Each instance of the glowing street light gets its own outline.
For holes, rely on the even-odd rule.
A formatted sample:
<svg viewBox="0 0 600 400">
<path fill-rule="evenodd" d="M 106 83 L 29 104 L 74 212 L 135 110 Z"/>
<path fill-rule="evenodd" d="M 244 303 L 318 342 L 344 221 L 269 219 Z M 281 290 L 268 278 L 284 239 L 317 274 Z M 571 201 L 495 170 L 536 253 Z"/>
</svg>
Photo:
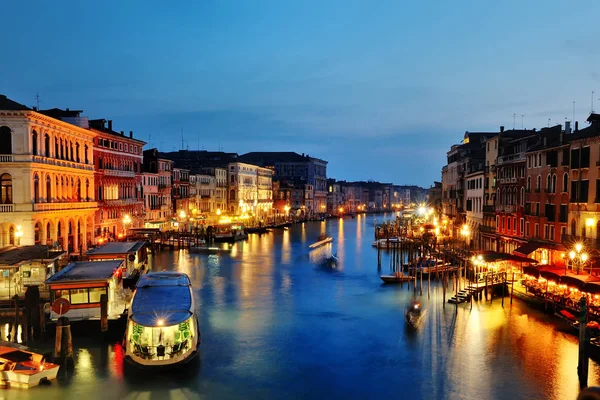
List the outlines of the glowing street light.
<svg viewBox="0 0 600 400">
<path fill-rule="evenodd" d="M 583 243 L 575 243 L 575 250 L 571 250 L 569 253 L 569 258 L 571 261 L 572 269 L 576 270 L 576 273 L 579 274 L 579 271 L 583 269 L 589 257 L 588 254 L 583 251 Z M 567 267 L 565 262 L 565 275 Z M 590 269 L 590 274 L 592 272 Z"/>
<path fill-rule="evenodd" d="M 122 223 L 123 221 L 123 227 L 124 233 L 126 236 L 127 232 L 127 227 L 132 221 L 132 220 L 129 214 L 126 214 L 123 218 Z"/>
<path fill-rule="evenodd" d="M 20 246 L 20 239 L 23 235 L 23 233 L 21 225 L 17 225 L 16 229 L 15 236 L 18 240 L 17 243 L 18 246 Z"/>
</svg>

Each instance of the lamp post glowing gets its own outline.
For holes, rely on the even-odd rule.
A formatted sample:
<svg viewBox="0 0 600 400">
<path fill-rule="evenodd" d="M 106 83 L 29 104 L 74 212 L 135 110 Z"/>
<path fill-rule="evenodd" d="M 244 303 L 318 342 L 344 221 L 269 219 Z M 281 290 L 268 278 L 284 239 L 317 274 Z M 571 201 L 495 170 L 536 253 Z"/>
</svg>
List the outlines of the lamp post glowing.
<svg viewBox="0 0 600 400">
<path fill-rule="evenodd" d="M 20 240 L 23 235 L 23 233 L 21 225 L 18 225 L 16 228 L 15 236 L 18 240 L 17 241 L 17 246 L 20 246 Z"/>
<path fill-rule="evenodd" d="M 576 270 L 577 275 L 583 269 L 588 259 L 588 254 L 583 251 L 583 245 L 580 243 L 576 243 L 574 249 L 569 252 L 569 258 L 571 261 L 572 269 Z M 565 267 L 565 273 L 566 271 L 566 265 Z M 590 274 L 592 272 L 590 269 Z"/>
<path fill-rule="evenodd" d="M 288 219 L 289 215 L 290 206 L 286 204 L 284 207 L 284 209 L 285 215 L 284 215 L 286 220 Z"/>
<path fill-rule="evenodd" d="M 123 219 L 122 221 L 123 223 L 123 227 L 124 235 L 127 236 L 127 225 L 129 225 L 132 221 L 130 216 L 128 215 L 130 214 L 126 214 Z"/>
</svg>

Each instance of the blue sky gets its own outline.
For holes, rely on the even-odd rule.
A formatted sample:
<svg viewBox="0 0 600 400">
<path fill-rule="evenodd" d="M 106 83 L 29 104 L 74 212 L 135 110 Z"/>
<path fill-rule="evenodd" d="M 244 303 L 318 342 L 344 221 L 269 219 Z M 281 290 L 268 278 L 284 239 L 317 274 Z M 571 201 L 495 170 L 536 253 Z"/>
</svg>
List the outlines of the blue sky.
<svg viewBox="0 0 600 400">
<path fill-rule="evenodd" d="M 571 119 L 576 100 L 576 120 L 584 121 L 590 110 L 593 89 L 600 110 L 600 53 L 596 49 L 600 28 L 596 20 L 600 7 L 596 2 L 579 7 L 563 1 L 526 2 L 520 1 L 486 2 L 314 1 L 120 1 L 43 1 L 13 2 L 3 5 L 4 42 L 0 56 L 0 93 L 31 106 L 39 92 L 42 108 L 82 109 L 87 117 L 113 119 L 115 130 L 134 131 L 135 136 L 164 151 L 181 148 L 181 130 L 184 135 L 184 147 L 244 153 L 250 151 L 296 151 L 329 160 L 328 175 L 343 180 L 369 179 L 427 186 L 440 178 L 448 146 L 459 141 L 466 130 L 497 130 L 501 124 L 512 129 L 514 113 L 519 129 L 522 115 L 525 128 L 538 128 Z"/>
</svg>

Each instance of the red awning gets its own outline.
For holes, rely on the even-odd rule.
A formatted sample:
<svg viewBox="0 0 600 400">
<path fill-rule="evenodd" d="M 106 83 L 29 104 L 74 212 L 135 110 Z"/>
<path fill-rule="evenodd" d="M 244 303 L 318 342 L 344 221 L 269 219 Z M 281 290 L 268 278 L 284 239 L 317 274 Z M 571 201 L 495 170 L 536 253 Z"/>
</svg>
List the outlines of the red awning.
<svg viewBox="0 0 600 400">
<path fill-rule="evenodd" d="M 514 249 L 513 254 L 521 255 L 522 256 L 526 257 L 542 246 L 542 244 L 538 242 L 532 241 L 531 241 L 519 247 L 515 250 Z"/>
</svg>

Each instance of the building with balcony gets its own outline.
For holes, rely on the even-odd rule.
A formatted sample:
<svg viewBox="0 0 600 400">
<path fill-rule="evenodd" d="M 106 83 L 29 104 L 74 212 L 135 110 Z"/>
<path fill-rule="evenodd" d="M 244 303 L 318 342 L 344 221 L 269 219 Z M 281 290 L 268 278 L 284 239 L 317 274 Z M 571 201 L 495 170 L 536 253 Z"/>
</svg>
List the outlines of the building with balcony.
<svg viewBox="0 0 600 400">
<path fill-rule="evenodd" d="M 550 128 L 544 128 L 538 134 L 538 141 L 526 151 L 526 178 L 525 189 L 521 191 L 520 196 L 524 196 L 524 211 L 525 219 L 524 236 L 528 241 L 528 245 L 514 250 L 518 254 L 535 259 L 544 264 L 564 265 L 562 254 L 566 251 L 562 243 L 562 235 L 566 234 L 568 214 L 569 194 L 569 145 L 566 139 L 570 136 L 568 130 L 564 134 L 560 125 Z"/>
<path fill-rule="evenodd" d="M 216 203 L 216 177 L 208 173 L 203 174 L 194 174 L 190 175 L 190 196 L 191 204 L 193 204 L 193 209 L 196 209 L 198 213 L 203 213 L 207 214 L 216 213 L 217 208 Z"/>
<path fill-rule="evenodd" d="M 132 130 L 127 136 L 123 131 L 119 132 L 113 130 L 112 120 L 98 119 L 89 121 L 90 130 L 95 133 L 94 145 L 95 179 L 95 191 L 99 208 L 96 213 L 95 220 L 95 240 L 104 240 L 108 238 L 117 238 L 121 235 L 125 235 L 128 228 L 142 227 L 144 223 L 144 198 L 142 184 L 143 147 L 146 143 L 133 137 Z"/>
<path fill-rule="evenodd" d="M 525 235 L 525 219 L 524 215 L 525 197 L 525 186 L 526 154 L 527 150 L 538 143 L 540 137 L 535 130 L 513 130 L 505 131 L 501 130 L 499 137 L 496 185 L 497 183 L 496 204 L 496 230 L 498 241 L 498 251 L 507 253 L 511 253 L 526 242 Z"/>
<path fill-rule="evenodd" d="M 577 130 L 571 135 L 564 136 L 570 143 L 569 159 L 565 161 L 569 163 L 568 179 L 563 174 L 563 179 L 568 180 L 570 193 L 569 192 L 568 221 L 567 234 L 562 235 L 563 243 L 569 250 L 577 242 L 582 243 L 586 251 L 598 250 L 600 237 L 600 114 L 591 114 L 587 120 L 591 125 L 581 130 Z"/>
<path fill-rule="evenodd" d="M 161 218 L 161 200 L 159 192 L 159 177 L 158 173 L 142 172 L 142 190 L 144 202 L 144 227 L 150 228 L 162 225 Z"/>
<path fill-rule="evenodd" d="M 175 214 L 179 214 L 182 209 L 185 212 L 192 209 L 190 199 L 190 170 L 185 168 L 179 168 L 174 166 L 172 170 L 172 198 Z"/>
<path fill-rule="evenodd" d="M 483 221 L 479 228 L 479 240 L 480 250 L 497 251 L 496 220 L 495 208 L 496 204 L 496 191 L 497 181 L 496 177 L 499 139 L 498 134 L 488 138 L 485 142 L 485 157 L 484 180 L 484 202 L 482 212 Z"/>
<path fill-rule="evenodd" d="M 156 148 L 143 151 L 143 169 L 144 173 L 155 174 L 158 178 L 158 189 L 159 209 L 157 211 L 158 218 L 150 219 L 153 223 L 149 225 L 147 220 L 145 224 L 150 227 L 168 228 L 171 219 L 173 215 L 172 190 L 172 181 L 173 161 L 163 158 Z"/>
<path fill-rule="evenodd" d="M 85 251 L 92 242 L 93 236 L 94 218 L 97 207 L 94 197 L 94 184 L 93 141 L 96 134 L 86 128 L 87 118 L 81 117 L 79 121 L 84 127 L 60 120 L 30 108 L 0 95 L 0 247 L 12 245 L 45 245 L 74 252 Z"/>
<path fill-rule="evenodd" d="M 479 248 L 481 244 L 480 227 L 483 223 L 484 186 L 484 172 L 483 168 L 474 168 L 474 170 L 465 176 L 466 184 L 466 203 L 465 207 L 466 213 L 466 222 L 469 228 L 470 234 L 469 240 L 476 241 L 473 244 Z"/>
<path fill-rule="evenodd" d="M 252 218 L 256 221 L 268 219 L 272 214 L 273 201 L 272 184 L 272 170 L 255 165 L 242 162 L 232 162 L 228 164 L 228 212 L 234 216 L 244 216 Z"/>
<path fill-rule="evenodd" d="M 263 167 L 273 171 L 274 175 L 280 182 L 285 181 L 292 182 L 298 190 L 313 190 L 313 193 L 304 193 L 304 201 L 303 208 L 299 209 L 304 215 L 310 217 L 316 214 L 321 214 L 325 212 L 327 204 L 327 178 L 326 173 L 327 161 L 306 155 L 293 152 L 251 152 L 240 156 L 240 161 Z"/>
</svg>

